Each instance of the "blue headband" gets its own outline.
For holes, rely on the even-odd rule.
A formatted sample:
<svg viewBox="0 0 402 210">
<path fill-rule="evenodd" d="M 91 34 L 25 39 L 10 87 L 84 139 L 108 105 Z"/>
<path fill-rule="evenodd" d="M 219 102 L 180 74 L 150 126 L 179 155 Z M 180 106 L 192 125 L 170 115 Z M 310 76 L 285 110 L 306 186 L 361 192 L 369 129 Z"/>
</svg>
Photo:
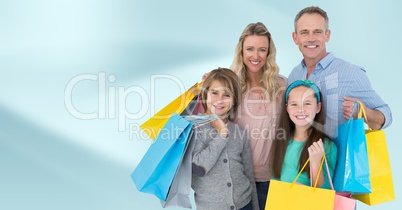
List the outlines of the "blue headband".
<svg viewBox="0 0 402 210">
<path fill-rule="evenodd" d="M 320 91 L 316 84 L 309 80 L 307 80 L 301 79 L 303 80 L 298 80 L 290 84 L 287 89 L 285 95 L 285 100 L 286 104 L 288 102 L 289 92 L 296 87 L 301 86 L 309 87 L 310 88 L 314 90 L 316 94 L 317 98 L 317 102 L 321 102 L 320 94 Z"/>
</svg>

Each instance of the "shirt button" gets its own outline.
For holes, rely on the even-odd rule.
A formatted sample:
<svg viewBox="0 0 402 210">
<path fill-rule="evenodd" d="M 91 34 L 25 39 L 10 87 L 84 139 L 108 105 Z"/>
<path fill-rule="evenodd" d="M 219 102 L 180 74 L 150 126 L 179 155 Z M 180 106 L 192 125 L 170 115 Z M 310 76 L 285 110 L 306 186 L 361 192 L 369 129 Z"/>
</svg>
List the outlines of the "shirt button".
<svg viewBox="0 0 402 210">
<path fill-rule="evenodd" d="M 224 159 L 223 162 L 226 163 L 229 161 L 226 159 Z"/>
<path fill-rule="evenodd" d="M 231 183 L 227 183 L 227 186 L 230 187 L 233 185 Z"/>
<path fill-rule="evenodd" d="M 230 209 L 235 209 L 235 207 L 233 206 L 231 206 Z"/>
</svg>

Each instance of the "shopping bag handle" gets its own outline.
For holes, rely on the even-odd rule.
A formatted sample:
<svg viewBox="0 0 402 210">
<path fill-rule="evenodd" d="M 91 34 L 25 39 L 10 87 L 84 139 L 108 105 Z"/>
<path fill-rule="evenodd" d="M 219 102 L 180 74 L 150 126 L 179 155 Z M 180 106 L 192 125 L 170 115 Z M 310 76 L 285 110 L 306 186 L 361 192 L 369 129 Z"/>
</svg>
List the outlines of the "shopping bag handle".
<svg viewBox="0 0 402 210">
<path fill-rule="evenodd" d="M 330 174 L 328 163 L 326 157 L 325 159 L 326 170 L 327 172 L 328 178 L 331 189 L 334 190 L 333 182 Z"/>
<path fill-rule="evenodd" d="M 202 89 L 203 82 L 198 82 L 194 84 L 189 90 L 190 90 L 192 94 L 197 95 L 199 94 L 201 87 Z"/>
<path fill-rule="evenodd" d="M 321 161 L 320 167 L 313 187 L 316 188 L 317 182 L 318 184 L 318 179 L 322 170 L 323 165 L 325 157 L 325 152 Z M 292 183 L 291 187 L 293 186 L 303 171 L 304 169 L 307 165 L 310 160 L 310 158 L 308 158 L 306 162 L 301 169 L 296 177 Z M 311 177 L 311 169 L 310 171 L 310 179 Z"/>
<path fill-rule="evenodd" d="M 354 101 L 354 105 L 352 109 L 352 111 L 349 117 L 349 121 L 355 119 L 353 118 L 353 114 L 355 111 L 357 107 L 359 110 L 357 118 L 359 119 L 360 118 L 364 118 L 365 122 L 369 122 L 367 120 L 367 116 L 365 111 L 364 106 L 360 101 Z M 371 130 L 370 126 L 369 129 Z"/>
<path fill-rule="evenodd" d="M 328 177 L 328 178 L 330 185 L 331 189 L 334 190 L 334 188 L 332 180 L 330 173 L 328 164 L 327 160 L 325 156 L 325 153 L 323 159 L 325 163 L 325 166 L 326 170 Z M 312 176 L 312 171 L 310 169 L 310 180 Z M 312 181 L 311 179 L 310 181 Z"/>
<path fill-rule="evenodd" d="M 203 81 L 199 82 L 198 81 L 195 85 L 196 87 L 200 89 L 202 86 L 203 85 Z"/>
<path fill-rule="evenodd" d="M 354 102 L 357 103 L 359 105 L 359 109 L 358 118 L 360 118 L 364 117 L 365 122 L 368 122 L 367 117 L 364 106 L 362 103 L 363 102 L 357 101 Z M 366 123 L 368 127 L 369 130 L 371 130 L 370 125 L 369 127 L 368 123 Z"/>
<path fill-rule="evenodd" d="M 353 117 L 354 111 L 355 113 L 356 107 L 357 109 L 359 105 L 357 101 L 354 101 L 354 105 L 353 106 L 352 111 L 349 117 L 349 121 L 354 119 Z M 361 118 L 360 111 L 362 110 L 360 109 L 358 114 L 358 118 Z"/>
<path fill-rule="evenodd" d="M 211 122 L 217 119 L 219 119 L 219 115 L 215 114 L 210 114 L 212 115 L 187 115 L 181 116 L 185 119 L 193 124 L 193 128 L 196 128 L 202 126 Z"/>
</svg>

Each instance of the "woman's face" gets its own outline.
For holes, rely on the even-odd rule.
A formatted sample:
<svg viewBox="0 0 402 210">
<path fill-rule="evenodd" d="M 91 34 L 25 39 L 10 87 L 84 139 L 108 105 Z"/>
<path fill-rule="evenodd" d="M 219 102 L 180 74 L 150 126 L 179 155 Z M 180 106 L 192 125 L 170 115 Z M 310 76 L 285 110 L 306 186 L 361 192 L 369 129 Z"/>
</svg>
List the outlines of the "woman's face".
<svg viewBox="0 0 402 210">
<path fill-rule="evenodd" d="M 211 85 L 208 90 L 207 97 L 207 109 L 206 114 L 216 114 L 222 117 L 225 117 L 226 115 L 232 107 L 233 103 L 233 98 L 232 94 L 230 94 L 228 89 L 217 80 L 216 80 L 211 83 Z"/>
<path fill-rule="evenodd" d="M 268 53 L 268 46 L 269 48 L 268 38 L 265 36 L 251 35 L 246 37 L 243 43 L 243 63 L 244 63 L 246 67 L 248 72 L 256 73 L 260 71 L 264 65 L 265 65 Z"/>
</svg>

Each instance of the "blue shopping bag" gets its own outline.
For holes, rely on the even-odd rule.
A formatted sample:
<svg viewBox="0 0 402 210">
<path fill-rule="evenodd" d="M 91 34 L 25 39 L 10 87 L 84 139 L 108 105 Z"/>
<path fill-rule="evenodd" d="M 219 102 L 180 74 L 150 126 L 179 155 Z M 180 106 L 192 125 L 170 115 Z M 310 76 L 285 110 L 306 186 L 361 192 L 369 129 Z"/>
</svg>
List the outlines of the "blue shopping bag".
<svg viewBox="0 0 402 210">
<path fill-rule="evenodd" d="M 189 195 L 191 191 L 192 169 L 192 152 L 194 147 L 195 141 L 195 132 L 193 129 L 215 120 L 219 118 L 219 116 L 215 114 L 211 115 L 187 115 L 181 116 L 185 119 L 192 123 L 192 129 L 188 139 L 184 154 L 177 171 L 174 177 L 165 201 L 161 201 L 162 207 L 178 207 L 187 208 L 191 209 L 192 207 Z"/>
<path fill-rule="evenodd" d="M 162 208 L 171 207 L 178 207 L 187 208 L 191 209 L 192 207 L 189 195 L 191 191 L 192 169 L 192 153 L 194 146 L 194 130 L 191 131 L 185 150 L 184 154 L 179 166 L 173 179 L 170 187 L 165 201 L 161 201 Z"/>
<path fill-rule="evenodd" d="M 371 193 L 370 172 L 368 158 L 366 138 L 364 124 L 364 118 L 353 119 L 352 115 L 359 104 L 355 102 L 352 113 L 348 121 L 340 125 L 336 128 L 334 141 L 338 148 L 338 159 L 334 174 L 334 187 L 336 191 L 356 193 Z"/>
<path fill-rule="evenodd" d="M 179 115 L 174 113 L 169 119 L 156 138 L 154 142 L 150 147 L 134 171 L 131 176 L 138 190 L 145 193 L 149 193 L 154 195 L 163 201 L 166 201 L 167 194 L 182 158 L 190 132 L 192 128 L 192 124 Z"/>
</svg>

